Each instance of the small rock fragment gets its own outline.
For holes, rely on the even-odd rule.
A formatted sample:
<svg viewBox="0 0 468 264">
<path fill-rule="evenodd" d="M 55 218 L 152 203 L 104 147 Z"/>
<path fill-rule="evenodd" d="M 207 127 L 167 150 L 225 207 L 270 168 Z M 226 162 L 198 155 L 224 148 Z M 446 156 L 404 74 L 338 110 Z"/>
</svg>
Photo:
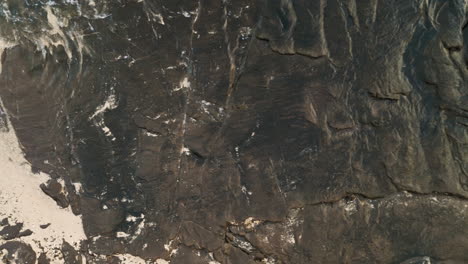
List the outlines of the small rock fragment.
<svg viewBox="0 0 468 264">
<path fill-rule="evenodd" d="M 60 207 L 64 208 L 68 207 L 69 203 L 69 202 L 65 194 L 63 186 L 55 179 L 50 179 L 47 183 L 43 184 L 40 185 L 40 189 L 41 188 L 43 192 L 56 201 L 56 202 Z"/>
<path fill-rule="evenodd" d="M 50 225 L 50 223 L 45 224 L 41 225 L 40 226 L 41 229 L 45 229 L 49 227 Z"/>
</svg>

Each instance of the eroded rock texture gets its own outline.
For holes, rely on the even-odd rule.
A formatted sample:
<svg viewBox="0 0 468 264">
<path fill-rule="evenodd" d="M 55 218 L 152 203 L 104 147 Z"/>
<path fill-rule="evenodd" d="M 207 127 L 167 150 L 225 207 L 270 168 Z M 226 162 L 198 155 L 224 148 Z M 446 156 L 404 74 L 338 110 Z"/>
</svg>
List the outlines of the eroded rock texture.
<svg viewBox="0 0 468 264">
<path fill-rule="evenodd" d="M 130 255 L 155 263 L 291 263 L 468 263 L 468 56 L 467 1 L 462 0 L 204 0 L 34 1 L 4 0 L 0 20 L 1 43 L 3 47 L 0 98 L 33 170 L 48 173 L 54 180 L 43 186 L 62 207 L 70 206 L 75 214 L 81 215 L 87 238 L 77 250 L 64 244 L 62 251 L 66 263 L 81 263 L 83 257 L 90 263 L 131 263 Z M 6 115 L 0 110 L 0 127 L 7 127 Z M 34 256 L 24 244 L 19 247 L 29 259 Z"/>
</svg>

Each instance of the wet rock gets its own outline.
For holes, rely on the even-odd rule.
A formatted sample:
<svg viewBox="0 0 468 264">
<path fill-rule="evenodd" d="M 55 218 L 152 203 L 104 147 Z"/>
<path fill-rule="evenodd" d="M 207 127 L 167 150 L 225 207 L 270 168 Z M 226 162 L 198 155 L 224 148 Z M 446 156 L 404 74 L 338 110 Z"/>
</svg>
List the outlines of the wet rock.
<svg viewBox="0 0 468 264">
<path fill-rule="evenodd" d="M 84 229 L 87 235 L 91 236 L 103 234 L 108 234 L 115 230 L 118 225 L 124 220 L 125 216 L 123 209 L 119 207 L 113 208 L 104 208 L 101 202 L 97 199 L 85 197 L 82 200 L 82 212 L 84 223 Z"/>
<path fill-rule="evenodd" d="M 26 229 L 28 230 L 25 230 L 21 232 L 20 232 L 18 237 L 29 236 L 33 234 L 33 233 L 30 229 Z"/>
<path fill-rule="evenodd" d="M 63 257 L 65 263 L 76 264 L 81 264 L 82 262 L 82 257 L 70 244 L 65 241 L 64 240 L 61 250 Z"/>
<path fill-rule="evenodd" d="M 22 223 L 18 223 L 14 225 L 8 225 L 4 227 L 4 228 L 0 230 L 0 236 L 5 240 L 10 240 L 19 237 L 21 229 L 23 228 L 23 224 Z"/>
<path fill-rule="evenodd" d="M 434 260 L 433 260 L 429 257 L 417 257 L 406 260 L 400 264 L 424 264 L 439 263 Z"/>
<path fill-rule="evenodd" d="M 261 261 L 264 259 L 255 259 L 246 252 L 239 248 L 228 245 L 226 245 L 224 249 L 225 254 L 225 258 L 223 262 L 224 263 L 234 264 L 235 263 L 247 263 L 252 264 L 259 260 Z"/>
<path fill-rule="evenodd" d="M 38 264 L 50 264 L 50 260 L 47 257 L 45 253 L 41 253 L 39 257 L 38 258 Z"/>
<path fill-rule="evenodd" d="M 1 107 L 0 105 L 0 131 L 3 132 L 7 132 L 8 130 L 8 124 L 6 115 L 4 111 Z"/>
<path fill-rule="evenodd" d="M 80 196 L 74 192 L 69 192 L 68 195 L 68 200 L 73 213 L 76 215 L 80 215 L 81 213 L 81 203 Z"/>
<path fill-rule="evenodd" d="M 69 203 L 64 190 L 64 186 L 63 186 L 55 179 L 50 179 L 47 183 L 43 184 L 40 185 L 40 187 L 45 194 L 46 194 L 56 201 L 56 202 L 60 207 L 64 208 L 68 207 Z"/>
<path fill-rule="evenodd" d="M 15 241 L 9 241 L 0 246 L 0 252 L 3 252 L 5 249 L 8 253 L 2 258 L 5 263 L 13 263 L 36 264 L 36 254 L 32 248 L 28 245 L 24 243 Z"/>
<path fill-rule="evenodd" d="M 210 257 L 205 251 L 201 250 L 196 250 L 183 246 L 182 246 L 178 248 L 177 253 L 173 254 L 172 258 L 170 259 L 171 263 L 179 264 L 186 263 L 192 263 L 197 264 L 208 263 L 212 261 Z"/>
<path fill-rule="evenodd" d="M 468 263 L 467 221 L 468 191 L 467 119 L 468 115 L 468 47 L 467 6 L 464 0 L 367 0 L 316 0 L 156 1 L 101 1 L 40 1 L 35 4 L 10 1 L 1 7 L 5 16 L 0 16 L 0 40 L 3 64 L 0 79 L 0 134 L 8 117 L 26 157 L 36 172 L 48 173 L 52 179 L 40 187 L 62 207 L 70 206 L 73 213 L 82 215 L 84 229 L 88 238 L 82 249 L 93 263 L 119 262 L 118 254 L 127 254 L 145 260 L 165 259 L 174 263 L 259 263 L 424 263 Z M 74 251 L 66 253 L 72 262 L 76 260 Z"/>
<path fill-rule="evenodd" d="M 10 225 L 9 224 L 8 218 L 5 218 L 0 221 L 0 226 Z"/>
</svg>

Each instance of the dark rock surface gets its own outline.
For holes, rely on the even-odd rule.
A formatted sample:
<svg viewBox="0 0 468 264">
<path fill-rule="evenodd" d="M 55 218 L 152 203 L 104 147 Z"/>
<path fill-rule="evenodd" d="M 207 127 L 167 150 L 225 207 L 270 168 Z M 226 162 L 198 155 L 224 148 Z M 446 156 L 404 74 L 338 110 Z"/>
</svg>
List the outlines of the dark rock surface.
<svg viewBox="0 0 468 264">
<path fill-rule="evenodd" d="M 47 182 L 48 183 L 42 184 L 40 186 L 41 190 L 46 194 L 56 201 L 57 205 L 58 205 L 63 208 L 65 208 L 69 206 L 69 202 L 65 194 L 63 187 L 57 180 L 53 179 L 52 179 Z"/>
<path fill-rule="evenodd" d="M 33 234 L 33 232 L 29 229 L 27 229 L 25 230 L 21 232 L 20 232 L 18 237 L 29 236 Z"/>
<path fill-rule="evenodd" d="M 21 242 L 14 241 L 10 241 L 0 245 L 0 260 L 3 263 L 11 263 L 32 264 L 36 264 L 36 254 L 32 248 L 28 245 Z M 6 251 L 8 253 L 5 255 L 1 254 Z"/>
<path fill-rule="evenodd" d="M 49 227 L 51 225 L 49 224 L 42 224 L 44 225 L 40 225 L 41 230 L 42 229 L 45 229 Z"/>
<path fill-rule="evenodd" d="M 64 242 L 61 249 L 64 260 L 65 263 L 74 264 L 82 264 L 82 257 L 71 245 L 66 242 Z"/>
<path fill-rule="evenodd" d="M 29 229 L 23 230 L 23 223 L 17 223 L 13 225 L 8 224 L 8 219 L 4 220 L 5 221 L 2 221 L 4 227 L 0 229 L 0 238 L 6 241 L 11 240 L 18 238 L 32 235 L 34 233 Z"/>
<path fill-rule="evenodd" d="M 5 240 L 10 240 L 19 237 L 21 229 L 23 228 L 23 224 L 21 223 L 17 223 L 19 224 L 11 225 L 7 225 L 0 230 L 0 236 Z"/>
<path fill-rule="evenodd" d="M 0 221 L 0 226 L 4 226 L 9 225 L 9 223 L 8 218 L 5 218 Z"/>
<path fill-rule="evenodd" d="M 0 130 L 7 129 L 6 114 L 34 171 L 48 173 L 52 179 L 41 188 L 62 207 L 70 206 L 75 214 L 81 214 L 87 238 L 78 251 L 66 243 L 61 249 L 67 263 L 79 263 L 84 256 L 90 263 L 126 263 L 119 255 L 133 255 L 149 261 L 164 259 L 172 263 L 406 263 L 468 263 L 468 37 L 466 0 L 197 0 L 36 1 L 5 1 L 0 10 L 0 36 L 4 47 L 0 80 Z"/>
<path fill-rule="evenodd" d="M 50 264 L 50 260 L 47 257 L 45 253 L 42 253 L 39 257 L 37 261 L 38 261 L 38 264 Z"/>
</svg>

